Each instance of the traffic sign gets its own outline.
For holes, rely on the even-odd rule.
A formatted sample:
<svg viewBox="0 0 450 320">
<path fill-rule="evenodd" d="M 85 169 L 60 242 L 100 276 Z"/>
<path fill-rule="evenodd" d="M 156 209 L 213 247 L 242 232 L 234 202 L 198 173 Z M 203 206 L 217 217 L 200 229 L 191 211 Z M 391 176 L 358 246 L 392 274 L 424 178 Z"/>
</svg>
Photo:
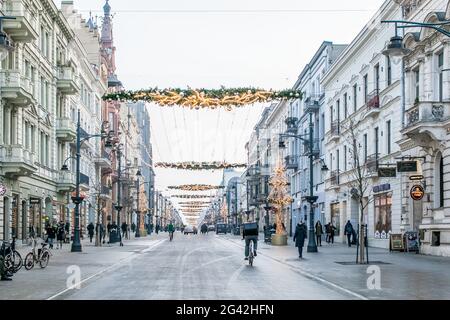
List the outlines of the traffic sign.
<svg viewBox="0 0 450 320">
<path fill-rule="evenodd" d="M 419 201 L 423 199 L 425 193 L 424 188 L 420 185 L 414 185 L 411 189 L 410 194 L 411 198 L 416 201 Z"/>
</svg>

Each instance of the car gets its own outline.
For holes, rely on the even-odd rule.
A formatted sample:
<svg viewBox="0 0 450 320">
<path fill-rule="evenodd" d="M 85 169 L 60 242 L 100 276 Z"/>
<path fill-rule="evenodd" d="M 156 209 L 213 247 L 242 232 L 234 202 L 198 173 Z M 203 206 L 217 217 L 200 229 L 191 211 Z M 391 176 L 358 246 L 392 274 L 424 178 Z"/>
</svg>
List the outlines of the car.
<svg viewBox="0 0 450 320">
<path fill-rule="evenodd" d="M 190 233 L 195 234 L 194 229 L 192 226 L 186 226 L 184 229 L 183 233 L 185 234 L 183 235 L 186 235 Z"/>
<path fill-rule="evenodd" d="M 215 231 L 216 229 L 217 228 L 213 225 L 208 225 L 208 230 L 207 228 L 208 232 L 211 231 Z"/>
<path fill-rule="evenodd" d="M 221 234 L 219 233 L 227 234 L 227 230 L 228 228 L 227 224 L 224 223 L 220 223 L 216 225 L 216 234 Z"/>
</svg>

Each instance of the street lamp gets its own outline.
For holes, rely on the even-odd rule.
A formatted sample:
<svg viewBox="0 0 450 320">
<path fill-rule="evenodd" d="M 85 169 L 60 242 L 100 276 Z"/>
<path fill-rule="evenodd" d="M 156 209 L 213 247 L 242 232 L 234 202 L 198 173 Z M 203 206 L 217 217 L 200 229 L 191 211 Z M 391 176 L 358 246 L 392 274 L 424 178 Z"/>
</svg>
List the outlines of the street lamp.
<svg viewBox="0 0 450 320">
<path fill-rule="evenodd" d="M 5 20 L 14 20 L 17 18 L 8 16 L 3 16 L 1 17 L 0 18 L 0 61 L 3 61 L 7 56 L 10 51 L 14 50 L 14 46 L 12 41 L 8 36 L 3 30 L 2 21 Z"/>
<path fill-rule="evenodd" d="M 80 217 L 79 206 L 85 197 L 80 197 L 80 171 L 81 145 L 86 141 L 92 138 L 97 137 L 104 139 L 110 138 L 110 134 L 106 133 L 107 121 L 103 122 L 102 126 L 102 130 L 100 134 L 91 135 L 85 134 L 81 139 L 81 121 L 80 110 L 78 110 L 77 130 L 76 145 L 76 193 L 72 200 L 75 205 L 75 218 L 74 235 L 74 239 L 72 243 L 71 252 L 82 252 L 82 248 L 80 240 Z M 61 170 L 68 170 L 66 163 L 67 158 Z"/>
</svg>

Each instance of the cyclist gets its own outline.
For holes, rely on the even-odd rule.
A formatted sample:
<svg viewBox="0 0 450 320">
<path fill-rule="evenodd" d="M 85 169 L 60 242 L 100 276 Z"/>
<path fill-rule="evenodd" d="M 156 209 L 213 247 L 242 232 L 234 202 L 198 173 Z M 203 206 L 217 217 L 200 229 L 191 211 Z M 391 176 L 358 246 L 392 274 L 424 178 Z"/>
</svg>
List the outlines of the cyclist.
<svg viewBox="0 0 450 320">
<path fill-rule="evenodd" d="M 253 241 L 254 255 L 256 258 L 257 254 L 258 230 L 258 227 L 256 222 L 252 222 L 254 223 L 244 223 L 243 226 L 243 236 L 242 240 L 245 240 L 245 260 L 248 260 L 249 254 L 249 249 L 250 241 Z"/>
<path fill-rule="evenodd" d="M 173 238 L 174 231 L 174 227 L 171 221 L 167 227 L 167 229 L 169 233 L 170 240 L 174 239 Z"/>
</svg>

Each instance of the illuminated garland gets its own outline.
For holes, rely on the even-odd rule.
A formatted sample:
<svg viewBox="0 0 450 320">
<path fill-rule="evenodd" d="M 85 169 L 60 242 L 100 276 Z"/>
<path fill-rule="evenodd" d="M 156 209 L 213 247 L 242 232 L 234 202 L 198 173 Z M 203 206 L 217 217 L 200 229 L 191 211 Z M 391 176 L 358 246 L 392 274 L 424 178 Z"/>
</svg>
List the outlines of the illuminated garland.
<svg viewBox="0 0 450 320">
<path fill-rule="evenodd" d="M 182 205 L 210 205 L 211 203 L 211 201 L 189 201 L 187 202 L 180 202 L 177 204 Z"/>
<path fill-rule="evenodd" d="M 155 164 L 155 167 L 162 168 L 166 168 L 186 170 L 214 170 L 218 169 L 239 168 L 245 168 L 246 164 L 233 163 L 217 162 L 184 162 L 174 163 L 160 162 Z"/>
<path fill-rule="evenodd" d="M 184 205 L 186 206 L 181 206 L 182 209 L 200 209 L 207 208 L 210 206 L 206 205 Z"/>
<path fill-rule="evenodd" d="M 217 186 L 202 184 L 194 184 L 190 185 L 186 185 L 174 186 L 170 186 L 167 188 L 172 189 L 187 191 L 204 191 L 215 190 L 220 189 L 225 187 L 221 186 Z"/>
<path fill-rule="evenodd" d="M 282 99 L 289 100 L 302 98 L 302 93 L 297 90 L 288 89 L 280 91 L 265 90 L 254 88 L 226 88 L 222 87 L 221 89 L 184 89 L 174 88 L 164 89 L 152 88 L 147 90 L 129 91 L 123 91 L 115 93 L 107 94 L 103 97 L 103 100 L 114 101 L 142 101 L 151 102 L 163 106 L 173 106 L 177 105 L 194 109 L 209 108 L 214 109 L 223 107 L 230 111 L 233 106 L 238 107 L 258 103 L 269 102 Z"/>
<path fill-rule="evenodd" d="M 213 196 L 205 195 L 172 195 L 171 197 L 175 198 L 190 199 L 200 199 L 213 198 Z"/>
</svg>

